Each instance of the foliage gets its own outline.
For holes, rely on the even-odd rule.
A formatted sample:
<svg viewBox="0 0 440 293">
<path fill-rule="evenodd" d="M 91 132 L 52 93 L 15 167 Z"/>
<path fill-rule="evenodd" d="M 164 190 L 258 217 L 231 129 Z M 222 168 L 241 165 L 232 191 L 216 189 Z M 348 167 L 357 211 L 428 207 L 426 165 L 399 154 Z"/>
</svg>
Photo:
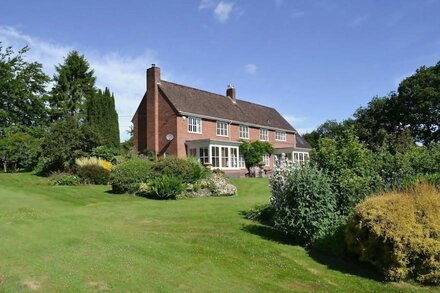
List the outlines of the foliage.
<svg viewBox="0 0 440 293">
<path fill-rule="evenodd" d="M 327 171 L 331 179 L 332 186 L 336 194 L 337 209 L 342 215 L 346 215 L 350 214 L 353 207 L 367 196 L 373 193 L 382 185 L 380 176 L 377 174 L 374 154 L 363 144 L 359 141 L 352 131 L 344 131 L 343 136 L 336 139 L 330 139 L 324 138 L 319 141 L 318 147 L 311 152 L 311 158 L 317 165 L 321 169 Z"/>
<path fill-rule="evenodd" d="M 398 94 L 393 101 L 394 111 L 396 113 L 400 128 L 410 128 L 415 140 L 420 141 L 427 145 L 432 142 L 440 143 L 440 113 L 439 109 L 440 99 L 440 61 L 436 65 L 429 67 L 423 66 L 417 69 L 416 73 L 402 81 L 398 88 Z"/>
<path fill-rule="evenodd" d="M 153 178 L 149 183 L 148 196 L 158 199 L 176 199 L 184 190 L 184 185 L 181 178 L 177 177 L 164 175 L 165 176 L 158 176 Z"/>
<path fill-rule="evenodd" d="M 48 110 L 45 104 L 47 102 L 46 87 L 49 81 L 49 77 L 43 73 L 41 64 L 36 62 L 30 63 L 25 60 L 25 54 L 30 50 L 27 46 L 15 53 L 11 47 L 3 48 L 0 41 L 0 125 L 4 128 L 17 125 L 32 126 L 37 126 L 46 125 L 48 118 Z"/>
<path fill-rule="evenodd" d="M 110 162 L 112 162 L 114 159 L 116 155 L 117 157 L 120 153 L 120 150 L 117 148 L 111 148 L 104 146 L 98 146 L 92 150 L 91 155 L 92 156 L 104 159 Z"/>
<path fill-rule="evenodd" d="M 12 127 L 10 127 L 4 131 L 4 136 L 0 138 L 0 160 L 2 163 L 4 172 L 12 171 L 8 167 L 8 166 L 12 167 L 14 171 L 21 169 L 29 171 L 35 167 L 38 161 L 38 157 L 40 153 L 40 139 L 35 137 L 28 132 L 20 131 L 17 132 L 9 131 Z"/>
<path fill-rule="evenodd" d="M 72 118 L 79 120 L 84 120 L 86 117 L 86 106 L 87 100 L 94 96 L 96 91 L 95 86 L 96 77 L 94 75 L 94 71 L 90 69 L 89 64 L 84 55 L 80 55 L 77 51 L 71 51 L 65 59 L 63 63 L 56 66 L 56 73 L 53 78 L 54 84 L 50 96 L 50 105 L 52 112 L 51 114 L 54 121 L 65 120 Z"/>
<path fill-rule="evenodd" d="M 273 146 L 269 142 L 263 141 L 254 141 L 252 142 L 242 141 L 240 148 L 240 154 L 242 154 L 245 162 L 246 167 L 249 171 L 249 168 L 258 165 L 262 160 L 263 154 L 272 154 L 274 150 Z"/>
<path fill-rule="evenodd" d="M 112 192 L 117 193 L 136 193 L 138 190 L 141 183 L 147 182 L 151 177 L 151 171 L 152 165 L 151 161 L 145 159 L 133 158 L 115 166 L 112 170 L 110 176 L 110 183 L 112 186 Z"/>
<path fill-rule="evenodd" d="M 440 192 L 430 185 L 423 185 L 406 192 L 391 192 L 368 198 L 354 209 L 354 213 L 347 230 L 346 239 L 349 250 L 359 256 L 360 260 L 372 263 L 375 267 L 382 271 L 387 279 L 398 281 L 409 277 L 413 277 L 420 282 L 434 284 L 440 284 L 440 200 Z"/>
<path fill-rule="evenodd" d="M 332 227 L 336 217 L 336 197 L 331 187 L 329 178 L 321 171 L 314 166 L 307 164 L 303 166 L 294 165 L 291 162 L 281 158 L 277 163 L 274 173 L 270 180 L 270 184 L 272 188 L 271 205 L 274 211 L 274 221 L 275 227 L 294 236 L 300 244 L 311 245 L 315 239 L 322 237 L 330 227 Z"/>
<path fill-rule="evenodd" d="M 330 138 L 335 139 L 343 134 L 344 131 L 350 128 L 353 123 L 354 122 L 349 119 L 342 122 L 338 122 L 335 120 L 327 120 L 315 130 L 309 133 L 303 135 L 304 139 L 313 147 L 311 148 L 317 148 L 318 144 L 320 138 Z"/>
<path fill-rule="evenodd" d="M 186 183 L 193 183 L 199 180 L 207 177 L 208 172 L 196 159 L 190 158 L 184 159 L 173 156 L 169 156 L 158 159 L 156 162 L 155 160 L 153 167 L 152 172 L 154 176 L 165 176 L 176 177 L 181 178 L 182 181 Z"/>
<path fill-rule="evenodd" d="M 255 221 L 272 226 L 274 223 L 273 224 L 274 214 L 275 212 L 271 204 L 264 204 L 262 205 L 258 205 L 247 211 L 243 212 L 244 217 L 247 219 Z"/>
<path fill-rule="evenodd" d="M 54 185 L 67 186 L 72 186 L 79 185 L 80 183 L 80 178 L 74 174 L 61 172 L 53 172 L 49 177 L 49 182 Z"/>
<path fill-rule="evenodd" d="M 125 141 L 120 144 L 121 152 L 122 155 L 126 155 L 131 153 L 135 153 L 134 146 L 134 137 L 132 136 L 127 140 Z"/>
<path fill-rule="evenodd" d="M 39 171 L 45 173 L 52 171 L 63 171 L 71 169 L 75 163 L 75 159 L 81 157 L 89 155 L 96 146 L 100 145 L 100 144 L 96 134 L 88 127 L 84 125 L 80 125 L 75 119 L 70 119 L 66 121 L 61 121 L 54 123 L 43 139 L 41 147 L 42 154 L 39 163 Z"/>
<path fill-rule="evenodd" d="M 83 183 L 90 184 L 106 185 L 109 181 L 110 171 L 112 168 L 112 164 L 105 160 L 99 158 L 93 157 L 88 158 L 84 157 L 82 158 L 75 159 L 76 167 L 77 165 L 76 172 L 81 179 Z"/>
<path fill-rule="evenodd" d="M 115 102 L 114 95 L 110 93 L 110 89 L 105 88 L 104 92 L 99 89 L 96 94 L 90 96 L 87 100 L 86 108 L 87 114 L 85 122 L 99 134 L 104 145 L 109 148 L 114 148 L 119 147 L 120 143 L 119 131 L 118 116 L 115 107 Z"/>
</svg>

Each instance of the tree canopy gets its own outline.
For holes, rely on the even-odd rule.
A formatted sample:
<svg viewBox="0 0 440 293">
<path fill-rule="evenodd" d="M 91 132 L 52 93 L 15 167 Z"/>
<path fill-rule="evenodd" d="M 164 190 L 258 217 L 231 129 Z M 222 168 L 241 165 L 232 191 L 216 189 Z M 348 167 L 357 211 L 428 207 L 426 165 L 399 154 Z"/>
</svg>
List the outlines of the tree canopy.
<svg viewBox="0 0 440 293">
<path fill-rule="evenodd" d="M 89 64 L 84 55 L 80 55 L 77 51 L 73 51 L 68 54 L 63 63 L 56 66 L 56 73 L 53 78 L 54 82 L 50 97 L 50 104 L 52 112 L 52 119 L 55 121 L 68 119 L 73 117 L 82 121 L 85 117 L 87 100 L 91 98 L 96 93 L 95 84 L 96 78 L 94 75 L 94 71 L 90 68 Z"/>
<path fill-rule="evenodd" d="M 45 89 L 50 79 L 42 70 L 42 64 L 35 62 L 31 63 L 25 60 L 25 56 L 29 49 L 25 47 L 15 53 L 11 47 L 3 48 L 0 44 L 0 125 L 4 128 L 11 126 L 39 126 L 47 123 L 48 119 L 48 111 L 46 104 L 48 98 Z"/>
</svg>

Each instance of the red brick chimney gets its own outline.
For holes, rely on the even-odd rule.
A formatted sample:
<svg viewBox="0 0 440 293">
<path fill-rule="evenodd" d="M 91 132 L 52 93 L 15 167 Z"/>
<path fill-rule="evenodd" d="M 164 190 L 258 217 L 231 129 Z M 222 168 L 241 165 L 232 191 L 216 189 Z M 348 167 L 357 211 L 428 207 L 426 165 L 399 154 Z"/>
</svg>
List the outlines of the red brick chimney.
<svg viewBox="0 0 440 293">
<path fill-rule="evenodd" d="M 158 84 L 160 81 L 160 68 L 153 64 L 152 64 L 151 68 L 147 69 L 147 88 L 146 111 L 147 126 L 146 129 L 146 145 L 148 150 L 153 150 L 157 155 L 159 152 L 159 125 L 158 88 Z"/>
<path fill-rule="evenodd" d="M 233 103 L 236 103 L 236 91 L 233 85 L 231 84 L 229 84 L 226 91 L 226 96 L 230 97 Z"/>
</svg>

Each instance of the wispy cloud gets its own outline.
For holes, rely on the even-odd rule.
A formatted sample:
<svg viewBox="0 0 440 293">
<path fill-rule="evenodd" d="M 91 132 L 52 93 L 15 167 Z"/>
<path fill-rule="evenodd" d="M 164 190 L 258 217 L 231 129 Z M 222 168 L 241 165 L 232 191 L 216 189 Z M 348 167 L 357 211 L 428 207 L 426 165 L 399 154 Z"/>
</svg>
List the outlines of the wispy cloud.
<svg viewBox="0 0 440 293">
<path fill-rule="evenodd" d="M 363 23 L 368 19 L 368 15 L 362 15 L 364 16 L 359 16 L 355 18 L 355 19 L 351 21 L 350 26 L 357 27 L 355 26 L 359 26 Z"/>
<path fill-rule="evenodd" d="M 288 122 L 293 124 L 305 122 L 303 121 L 307 120 L 303 117 L 299 117 L 295 115 L 287 114 L 282 116 L 288 121 Z"/>
<path fill-rule="evenodd" d="M 229 18 L 231 13 L 234 6 L 234 3 L 230 2 L 224 2 L 222 1 L 218 3 L 214 10 L 214 15 L 217 20 L 221 22 L 226 22 Z"/>
<path fill-rule="evenodd" d="M 254 64 L 246 64 L 244 67 L 245 71 L 249 74 L 253 75 L 256 74 L 258 67 Z"/>
<path fill-rule="evenodd" d="M 317 128 L 312 126 L 310 126 L 314 124 L 306 118 L 290 114 L 286 114 L 282 116 L 299 132 L 299 134 L 303 134 L 308 133 Z"/>
<path fill-rule="evenodd" d="M 201 0 L 201 1 L 198 8 L 199 10 L 210 9 L 215 7 L 215 2 L 212 0 Z"/>
<path fill-rule="evenodd" d="M 305 12 L 301 10 L 296 10 L 296 9 L 292 11 L 291 16 L 292 18 L 296 18 L 301 17 L 305 15 Z"/>
<path fill-rule="evenodd" d="M 125 56 L 114 52 L 84 51 L 78 48 L 72 46 L 59 44 L 34 37 L 25 34 L 13 27 L 0 26 L 0 38 L 3 46 L 12 46 L 16 51 L 27 44 L 31 49 L 27 55 L 28 59 L 32 61 L 37 61 L 43 64 L 44 71 L 51 76 L 55 73 L 54 65 L 64 62 L 63 59 L 72 50 L 77 49 L 80 53 L 85 55 L 89 62 L 97 77 L 97 86 L 100 88 L 109 87 L 111 91 L 115 93 L 117 111 L 120 117 L 119 120 L 121 135 L 123 138 L 127 138 L 126 132 L 129 128 L 131 118 L 135 111 L 145 91 L 146 84 L 145 69 L 152 63 L 160 64 L 157 54 L 152 50 L 146 50 L 144 53 L 137 56 Z"/>
</svg>

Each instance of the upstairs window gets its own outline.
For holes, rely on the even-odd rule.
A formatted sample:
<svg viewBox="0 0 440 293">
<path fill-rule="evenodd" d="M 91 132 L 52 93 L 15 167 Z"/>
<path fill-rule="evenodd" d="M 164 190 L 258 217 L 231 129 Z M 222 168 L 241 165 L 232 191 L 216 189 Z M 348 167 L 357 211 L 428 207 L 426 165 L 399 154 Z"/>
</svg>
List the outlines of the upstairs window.
<svg viewBox="0 0 440 293">
<path fill-rule="evenodd" d="M 268 130 L 263 128 L 261 128 L 260 131 L 260 140 L 264 141 L 268 141 L 269 140 L 268 137 L 269 139 L 268 134 Z"/>
<path fill-rule="evenodd" d="M 240 125 L 239 130 L 239 135 L 241 139 L 249 139 L 249 127 L 245 125 Z"/>
<path fill-rule="evenodd" d="M 282 141 L 286 141 L 286 132 L 278 131 L 276 131 L 275 136 L 275 140 Z"/>
<path fill-rule="evenodd" d="M 228 136 L 229 124 L 225 122 L 217 121 L 217 125 L 216 130 L 217 136 L 223 136 L 227 137 Z"/>
<path fill-rule="evenodd" d="M 187 122 L 188 120 L 188 132 L 191 133 L 202 133 L 202 127 L 201 120 L 200 118 L 192 117 L 188 117 Z"/>
</svg>

